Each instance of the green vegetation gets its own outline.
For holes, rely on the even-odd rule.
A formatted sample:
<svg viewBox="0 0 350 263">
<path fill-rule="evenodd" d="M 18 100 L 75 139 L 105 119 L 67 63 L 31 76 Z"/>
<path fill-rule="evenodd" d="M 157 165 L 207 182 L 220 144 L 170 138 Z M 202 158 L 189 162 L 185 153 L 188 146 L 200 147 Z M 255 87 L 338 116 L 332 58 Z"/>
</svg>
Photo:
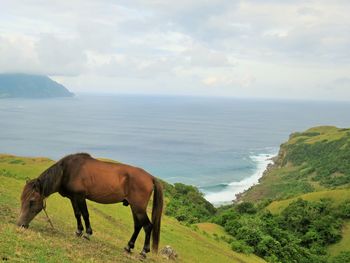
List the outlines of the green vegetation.
<svg viewBox="0 0 350 263">
<path fill-rule="evenodd" d="M 315 141 L 314 138 L 310 144 L 305 137 L 304 133 L 294 139 L 300 138 L 294 144 L 289 143 L 284 146 L 287 154 L 285 156 L 282 163 L 283 166 L 289 162 L 297 166 L 302 166 L 305 171 L 304 173 L 300 173 L 299 178 L 308 177 L 311 173 L 315 173 L 311 180 L 318 182 L 325 187 L 342 186 L 350 183 L 350 131 L 343 132 L 338 132 L 344 136 L 334 139 L 320 135 L 318 135 L 323 141 Z"/>
<path fill-rule="evenodd" d="M 206 221 L 215 214 L 216 210 L 211 203 L 204 199 L 203 194 L 195 187 L 178 183 L 171 185 L 163 182 L 164 187 L 166 196 L 168 200 L 166 212 L 165 213 L 170 216 L 175 217 L 179 221 L 184 221 L 191 224 Z"/>
<path fill-rule="evenodd" d="M 114 205 L 103 205 L 88 201 L 89 210 L 94 234 L 90 241 L 75 237 L 74 233 L 76 225 L 71 205 L 68 199 L 64 198 L 57 194 L 52 195 L 47 201 L 47 211 L 56 229 L 51 229 L 44 214 L 40 213 L 33 221 L 29 229 L 25 230 L 16 227 L 15 222 L 20 208 L 19 199 L 26 178 L 35 178 L 45 169 L 54 162 L 46 158 L 26 158 L 7 155 L 0 155 L 0 258 L 13 262 L 139 262 L 138 253 L 142 248 L 144 236 L 142 231 L 136 245 L 135 251 L 130 255 L 124 253 L 123 248 L 131 236 L 133 228 L 132 216 L 129 207 L 125 207 L 120 204 Z M 164 216 L 162 222 L 161 242 L 160 248 L 169 245 L 175 249 L 179 256 L 178 262 L 265 262 L 254 255 L 246 255 L 232 251 L 228 243 L 214 235 L 203 231 L 198 227 L 189 227 L 178 222 L 175 218 Z M 160 256 L 150 253 L 145 262 L 169 262 Z M 171 196 L 170 192 L 165 195 Z"/>
<path fill-rule="evenodd" d="M 287 142 L 281 145 L 280 151 L 275 161 L 275 164 L 265 176 L 261 179 L 260 184 L 247 191 L 241 198 L 242 200 L 253 201 L 264 199 L 284 199 L 315 191 L 327 190 L 331 188 L 345 188 L 350 186 L 350 129 L 342 129 L 331 126 L 322 126 L 309 129 L 304 132 L 293 133 Z"/>
<path fill-rule="evenodd" d="M 271 202 L 267 207 L 267 208 L 270 212 L 274 214 L 279 213 L 286 208 L 289 204 L 298 199 L 301 199 L 309 201 L 316 201 L 324 199 L 328 199 L 331 200 L 333 205 L 339 205 L 347 200 L 350 200 L 350 189 L 336 189 L 334 190 L 329 190 L 309 193 L 298 196 L 293 198 Z"/>
<path fill-rule="evenodd" d="M 0 74 L 0 98 L 14 98 L 18 97 L 23 98 L 40 98 L 63 97 L 69 97 L 73 96 L 73 93 L 69 92 L 64 86 L 52 80 L 46 76 L 35 75 L 21 74 Z"/>
<path fill-rule="evenodd" d="M 215 236 L 213 237 L 223 238 L 221 239 L 229 238 L 229 236 L 222 226 L 212 223 L 207 222 L 203 223 L 199 223 L 194 225 L 194 227 L 199 229 L 206 233 Z"/>
<path fill-rule="evenodd" d="M 347 256 L 346 252 L 350 249 L 347 242 L 350 242 L 346 236 L 342 237 L 342 227 L 346 221 L 350 219 L 350 199 L 336 205 L 329 199 L 325 199 L 316 201 L 307 201 L 300 198 L 289 203 L 280 213 L 272 214 L 269 210 L 264 208 L 264 204 L 255 205 L 249 202 L 244 202 L 240 204 L 226 207 L 220 210 L 218 214 L 213 218 L 213 222 L 222 226 L 233 238 L 225 240 L 230 243 L 233 250 L 246 253 L 254 253 L 259 256 L 270 262 L 303 262 L 307 263 L 332 262 L 337 262 L 338 257 L 343 258 Z M 327 253 L 332 251 L 333 258 Z M 336 244 L 329 248 L 330 244 Z"/>
<path fill-rule="evenodd" d="M 343 225 L 342 232 L 342 237 L 340 241 L 330 246 L 329 245 L 328 252 L 333 256 L 338 256 L 346 251 L 350 254 L 350 250 L 349 252 L 350 246 L 350 221 L 348 221 Z M 347 261 L 342 261 L 345 262 Z"/>
<path fill-rule="evenodd" d="M 275 160 L 274 166 L 270 167 L 258 184 L 241 195 L 238 201 L 243 203 L 220 208 L 212 221 L 219 224 L 232 236 L 228 241 L 234 250 L 247 253 L 252 252 L 270 262 L 350 262 L 350 229 L 349 225 L 350 201 L 350 129 L 341 129 L 330 126 L 314 127 L 304 132 L 293 133 L 287 142 L 281 145 L 280 151 Z"/>
</svg>

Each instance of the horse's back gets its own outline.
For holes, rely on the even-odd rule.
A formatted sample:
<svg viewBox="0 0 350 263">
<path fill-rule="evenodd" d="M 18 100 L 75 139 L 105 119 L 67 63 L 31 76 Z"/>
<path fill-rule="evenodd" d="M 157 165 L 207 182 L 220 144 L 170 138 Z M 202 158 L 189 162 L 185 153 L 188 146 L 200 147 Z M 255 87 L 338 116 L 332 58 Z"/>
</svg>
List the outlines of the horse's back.
<svg viewBox="0 0 350 263">
<path fill-rule="evenodd" d="M 80 192 L 86 195 L 86 198 L 99 203 L 115 203 L 120 202 L 126 199 L 131 203 L 134 201 L 137 202 L 141 202 L 143 198 L 149 197 L 153 189 L 153 176 L 142 169 L 134 166 L 97 160 L 88 155 L 82 154 L 78 154 L 66 159 L 67 169 L 70 173 L 70 180 L 67 186 L 69 189 L 75 192 Z"/>
</svg>

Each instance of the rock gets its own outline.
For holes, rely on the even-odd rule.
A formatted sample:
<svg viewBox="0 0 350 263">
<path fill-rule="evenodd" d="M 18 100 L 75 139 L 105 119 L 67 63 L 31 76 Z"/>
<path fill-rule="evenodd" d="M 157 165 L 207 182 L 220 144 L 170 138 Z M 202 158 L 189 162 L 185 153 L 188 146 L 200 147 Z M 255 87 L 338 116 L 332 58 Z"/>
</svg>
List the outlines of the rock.
<svg viewBox="0 0 350 263">
<path fill-rule="evenodd" d="M 161 248 L 160 254 L 165 258 L 169 260 L 169 259 L 173 260 L 177 260 L 176 259 L 178 256 L 175 250 L 168 245 L 166 246 L 162 249 Z"/>
</svg>

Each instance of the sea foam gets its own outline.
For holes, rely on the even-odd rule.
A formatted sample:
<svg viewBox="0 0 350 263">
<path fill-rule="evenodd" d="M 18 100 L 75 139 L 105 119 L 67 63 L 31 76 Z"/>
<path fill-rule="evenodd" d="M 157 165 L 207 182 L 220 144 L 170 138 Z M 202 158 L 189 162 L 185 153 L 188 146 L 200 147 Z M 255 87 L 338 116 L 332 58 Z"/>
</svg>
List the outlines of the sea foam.
<svg viewBox="0 0 350 263">
<path fill-rule="evenodd" d="M 219 205 L 231 203 L 232 201 L 236 199 L 236 195 L 243 192 L 259 182 L 259 180 L 263 174 L 269 164 L 273 162 L 272 160 L 273 154 L 260 154 L 256 155 L 249 156 L 256 164 L 256 169 L 252 175 L 240 181 L 236 182 L 232 182 L 228 184 L 224 189 L 218 192 L 209 192 L 205 194 L 205 198 L 210 202 L 215 205 Z"/>
</svg>

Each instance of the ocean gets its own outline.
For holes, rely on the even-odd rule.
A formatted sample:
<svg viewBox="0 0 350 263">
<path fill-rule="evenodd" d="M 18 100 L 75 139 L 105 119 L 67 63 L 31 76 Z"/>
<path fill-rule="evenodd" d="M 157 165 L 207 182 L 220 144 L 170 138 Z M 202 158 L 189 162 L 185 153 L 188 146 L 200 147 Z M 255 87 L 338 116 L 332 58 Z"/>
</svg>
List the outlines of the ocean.
<svg viewBox="0 0 350 263">
<path fill-rule="evenodd" d="M 56 160 L 68 154 L 78 152 L 87 152 L 97 157 L 109 158 L 144 168 L 150 173 L 171 183 L 179 182 L 197 186 L 209 201 L 217 205 L 229 202 L 239 193 L 257 182 L 272 157 L 277 154 L 280 144 L 287 140 L 290 133 L 304 130 L 312 126 L 325 125 L 335 125 L 341 127 L 350 127 L 350 102 L 315 102 L 307 101 L 265 100 L 223 98 L 119 95 L 92 95 L 80 94 L 73 98 L 41 99 L 0 99 L 0 152 L 25 156 L 45 156 Z"/>
</svg>

